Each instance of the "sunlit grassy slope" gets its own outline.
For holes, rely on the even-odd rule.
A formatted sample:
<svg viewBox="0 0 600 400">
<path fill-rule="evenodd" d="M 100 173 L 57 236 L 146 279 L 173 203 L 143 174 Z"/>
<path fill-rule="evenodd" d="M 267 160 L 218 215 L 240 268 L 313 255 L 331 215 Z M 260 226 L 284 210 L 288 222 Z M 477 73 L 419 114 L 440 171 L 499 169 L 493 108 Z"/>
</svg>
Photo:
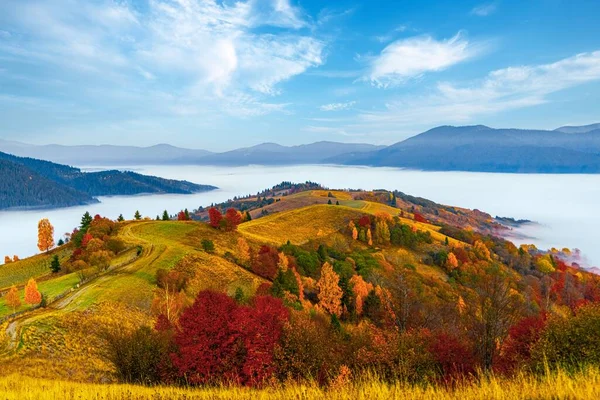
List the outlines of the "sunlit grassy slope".
<svg viewBox="0 0 600 400">
<path fill-rule="evenodd" d="M 365 214 L 374 215 L 385 213 L 391 216 L 399 215 L 399 210 L 384 204 L 360 200 L 339 200 L 340 205 L 314 204 L 314 199 L 327 198 L 319 195 L 318 191 L 308 191 L 284 198 L 269 209 L 273 214 L 253 220 L 243 224 L 239 228 L 240 232 L 251 238 L 278 245 L 290 241 L 295 244 L 302 244 L 311 239 L 317 239 L 331 234 L 347 226 L 350 220 L 358 219 Z M 402 223 L 414 226 L 420 230 L 430 232 L 434 240 L 441 242 L 445 240 L 446 236 L 439 233 L 440 227 L 430 224 L 417 222 L 408 218 L 401 218 Z M 465 244 L 452 238 L 448 238 L 451 244 L 461 246 Z"/>
<path fill-rule="evenodd" d="M 0 265 L 0 290 L 5 289 L 13 285 L 24 285 L 29 278 L 33 277 L 37 279 L 51 273 L 49 268 L 51 260 L 54 255 L 58 255 L 61 262 L 65 261 L 71 255 L 71 251 L 66 245 L 49 253 L 44 253 L 15 262 Z"/>
<path fill-rule="evenodd" d="M 484 379 L 478 382 L 460 384 L 455 388 L 447 388 L 441 385 L 420 387 L 401 384 L 387 384 L 373 378 L 336 388 L 320 389 L 315 385 L 305 385 L 291 384 L 284 387 L 261 390 L 238 388 L 220 388 L 190 389 L 174 387 L 144 387 L 129 385 L 101 384 L 84 384 L 28 378 L 16 375 L 0 378 L 0 392 L 5 400 L 96 399 L 112 400 L 123 399 L 137 400 L 148 399 L 164 400 L 169 399 L 246 399 L 251 400 L 274 399 L 329 399 L 338 400 L 371 399 L 474 400 L 485 399 L 489 400 L 520 399 L 571 399 L 594 400 L 600 398 L 600 371 L 593 369 L 570 376 L 564 373 L 552 374 L 538 379 L 533 377 L 521 376 L 511 379 L 496 378 Z"/>
</svg>

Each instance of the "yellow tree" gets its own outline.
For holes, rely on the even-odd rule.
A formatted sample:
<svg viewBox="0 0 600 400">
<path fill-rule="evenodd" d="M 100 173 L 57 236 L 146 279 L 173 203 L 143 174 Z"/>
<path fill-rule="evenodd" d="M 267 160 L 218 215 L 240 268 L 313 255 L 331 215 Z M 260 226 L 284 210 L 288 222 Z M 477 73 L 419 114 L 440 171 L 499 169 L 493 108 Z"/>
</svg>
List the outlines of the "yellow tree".
<svg viewBox="0 0 600 400">
<path fill-rule="evenodd" d="M 453 252 L 450 252 L 448 255 L 446 262 L 447 269 L 451 272 L 452 271 L 458 267 L 458 261 L 456 257 Z"/>
<path fill-rule="evenodd" d="M 48 219 L 44 218 L 39 221 L 38 226 L 38 247 L 40 251 L 49 251 L 54 245 L 54 237 L 53 239 L 54 232 L 54 228 Z"/>
<path fill-rule="evenodd" d="M 240 237 L 237 241 L 238 256 L 240 261 L 244 264 L 248 263 L 250 260 L 250 248 L 248 244 L 244 238 Z"/>
<path fill-rule="evenodd" d="M 41 294 L 38 290 L 36 281 L 32 278 L 30 278 L 25 288 L 25 302 L 31 305 L 35 305 L 40 303 L 42 298 Z"/>
<path fill-rule="evenodd" d="M 156 315 L 163 315 L 173 324 L 177 324 L 178 318 L 185 307 L 187 303 L 187 299 L 183 291 L 175 292 L 167 285 L 166 287 L 157 289 L 151 306 L 151 311 Z"/>
<path fill-rule="evenodd" d="M 323 309 L 333 315 L 340 316 L 342 311 L 342 306 L 341 301 L 343 294 L 343 292 L 339 285 L 339 276 L 328 262 L 324 262 L 321 272 L 321 277 L 317 283 L 317 287 L 319 291 L 318 295 L 319 303 Z"/>
<path fill-rule="evenodd" d="M 373 288 L 373 285 L 364 281 L 361 275 L 354 275 L 349 281 L 351 285 L 353 291 L 356 298 L 355 302 L 355 306 L 357 315 L 361 315 L 362 313 L 364 301 L 365 299 Z"/>
<path fill-rule="evenodd" d="M 491 260 L 491 256 L 490 252 L 488 248 L 483 242 L 478 240 L 474 244 L 474 251 L 476 255 L 479 259 L 488 261 Z"/>
<path fill-rule="evenodd" d="M 367 237 L 368 245 L 371 246 L 373 245 L 373 243 L 371 230 L 370 227 L 367 231 Z"/>
<path fill-rule="evenodd" d="M 353 240 L 357 240 L 358 238 L 358 231 L 356 227 L 353 227 L 352 230 L 352 236 Z"/>
<path fill-rule="evenodd" d="M 21 302 L 20 297 L 18 293 L 17 288 L 13 285 L 10 289 L 5 298 L 6 300 L 6 304 L 13 309 L 13 314 L 15 313 L 17 308 L 21 307 Z"/>
<path fill-rule="evenodd" d="M 278 267 L 284 272 L 288 271 L 289 263 L 288 257 L 282 252 L 279 252 L 278 257 L 279 257 L 278 262 Z"/>
</svg>

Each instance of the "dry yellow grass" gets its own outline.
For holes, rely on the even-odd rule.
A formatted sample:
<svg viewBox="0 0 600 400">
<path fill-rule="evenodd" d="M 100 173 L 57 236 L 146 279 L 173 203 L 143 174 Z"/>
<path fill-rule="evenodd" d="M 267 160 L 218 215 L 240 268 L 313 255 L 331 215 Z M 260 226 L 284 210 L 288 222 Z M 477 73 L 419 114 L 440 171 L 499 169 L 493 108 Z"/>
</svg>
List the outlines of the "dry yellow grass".
<svg viewBox="0 0 600 400">
<path fill-rule="evenodd" d="M 288 240 L 295 244 L 302 244 L 311 239 L 323 238 L 336 232 L 347 225 L 351 219 L 359 218 L 363 213 L 348 207 L 329 205 L 314 205 L 268 216 L 242 224 L 237 228 L 242 234 L 252 239 L 277 245 L 285 244 Z"/>
<path fill-rule="evenodd" d="M 206 388 L 192 389 L 172 387 L 143 387 L 131 385 L 101 384 L 84 384 L 62 381 L 45 380 L 12 375 L 0 379 L 0 390 L 3 399 L 10 400 L 90 399 L 99 400 L 110 400 L 125 399 L 136 400 L 151 399 L 155 400 L 178 399 L 194 400 L 207 399 L 245 399 L 252 400 L 275 399 L 306 399 L 359 400 L 376 399 L 464 400 L 545 399 L 569 399 L 594 400 L 600 398 L 600 373 L 596 368 L 570 376 L 562 372 L 539 378 L 524 375 L 511 379 L 495 378 L 485 379 L 479 382 L 463 384 L 453 389 L 437 386 L 413 386 L 401 383 L 393 384 L 382 383 L 377 379 L 369 379 L 335 389 L 320 389 L 313 385 L 290 384 L 282 387 L 260 390 L 237 388 Z"/>
</svg>

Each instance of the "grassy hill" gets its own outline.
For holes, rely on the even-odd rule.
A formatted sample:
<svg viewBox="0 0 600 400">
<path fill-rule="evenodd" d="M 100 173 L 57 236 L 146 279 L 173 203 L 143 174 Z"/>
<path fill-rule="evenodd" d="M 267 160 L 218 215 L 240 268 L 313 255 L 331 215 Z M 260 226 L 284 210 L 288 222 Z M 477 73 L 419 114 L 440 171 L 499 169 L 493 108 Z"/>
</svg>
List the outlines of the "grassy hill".
<svg viewBox="0 0 600 400">
<path fill-rule="evenodd" d="M 256 206 L 243 211 L 257 216 L 233 229 L 221 224 L 219 229 L 201 221 L 127 221 L 118 223 L 100 218 L 81 228 L 90 234 L 85 243 L 74 240 L 52 251 L 0 267 L 0 389 L 9 396 L 28 398 L 51 394 L 69 399 L 67 392 L 102 393 L 117 399 L 127 392 L 131 398 L 222 398 L 237 397 L 283 398 L 303 392 L 305 398 L 387 398 L 393 393 L 416 398 L 510 398 L 520 386 L 532 387 L 530 393 L 565 393 L 579 387 L 592 398 L 598 369 L 587 370 L 577 375 L 547 375 L 535 377 L 519 374 L 517 379 L 493 376 L 491 381 L 466 379 L 453 391 L 439 384 L 441 364 L 428 341 L 444 336 L 446 342 L 458 341 L 462 357 L 452 353 L 452 359 L 464 359 L 477 365 L 479 305 L 499 294 L 490 289 L 490 282 L 500 282 L 511 302 L 510 324 L 523 317 L 535 317 L 541 308 L 554 318 L 570 318 L 582 303 L 600 301 L 600 279 L 565 263 L 561 252 L 549 253 L 533 248 L 519 249 L 487 232 L 493 224 L 486 213 L 442 206 L 382 191 L 369 192 L 310 189 L 292 193 L 287 190 L 272 192 L 270 205 L 257 198 L 248 201 Z M 94 386 L 89 383 L 117 382 L 116 368 L 110 357 L 109 333 L 131 334 L 144 326 L 154 326 L 158 314 L 172 303 L 165 296 L 177 296 L 179 312 L 192 304 L 198 294 L 208 289 L 235 298 L 241 307 L 250 307 L 255 294 L 279 296 L 290 311 L 290 319 L 283 331 L 283 349 L 298 339 L 296 381 L 261 391 L 243 389 L 188 389 L 174 387 Z M 330 265 L 343 295 L 337 328 L 325 309 L 318 282 L 323 278 L 325 265 Z M 29 278 L 35 278 L 48 305 L 34 309 L 26 305 L 23 287 Z M 307 385 L 321 366 L 325 359 L 332 369 L 321 388 L 307 389 Z M 5 295 L 11 286 L 16 285 L 22 303 L 13 317 Z M 349 282 L 364 281 L 363 311 L 352 311 L 357 296 Z M 353 370 L 357 377 L 335 389 L 338 371 L 343 365 Z M 22 381 L 51 386 L 45 394 L 16 383 L 15 376 L 30 377 Z M 398 382 L 387 375 L 420 368 L 424 371 Z M 365 356 L 370 370 L 382 374 L 377 380 L 360 378 Z M 401 364 L 410 354 L 434 358 L 421 360 L 422 364 Z M 55 254 L 64 269 L 55 275 L 48 269 Z M 185 286 L 170 293 L 164 282 L 181 282 L 185 277 Z M 290 362 L 283 354 L 276 354 L 278 369 Z M 451 223 L 456 220 L 469 221 L 468 229 Z M 510 340 L 507 326 L 500 342 Z M 294 331 L 303 332 L 298 338 L 288 336 Z M 97 256 L 109 254 L 106 264 Z M 312 348 L 311 340 L 323 342 Z M 400 358 L 386 360 L 398 352 Z"/>
</svg>

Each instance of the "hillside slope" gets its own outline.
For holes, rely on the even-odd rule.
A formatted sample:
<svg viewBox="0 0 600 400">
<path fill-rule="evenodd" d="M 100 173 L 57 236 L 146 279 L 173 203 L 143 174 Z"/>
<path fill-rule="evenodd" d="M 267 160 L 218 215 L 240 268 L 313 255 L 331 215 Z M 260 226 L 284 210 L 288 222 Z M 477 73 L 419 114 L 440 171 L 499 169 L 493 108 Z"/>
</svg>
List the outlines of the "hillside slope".
<svg viewBox="0 0 600 400">
<path fill-rule="evenodd" d="M 216 189 L 212 185 L 200 185 L 185 181 L 170 180 L 151 176 L 147 176 L 127 171 L 107 171 L 84 173 L 80 169 L 36 159 L 18 157 L 0 152 L 0 209 L 15 208 L 42 208 L 61 207 L 88 204 L 96 202 L 95 196 L 116 195 L 130 195 L 146 193 L 167 193 L 188 194 Z"/>
</svg>

